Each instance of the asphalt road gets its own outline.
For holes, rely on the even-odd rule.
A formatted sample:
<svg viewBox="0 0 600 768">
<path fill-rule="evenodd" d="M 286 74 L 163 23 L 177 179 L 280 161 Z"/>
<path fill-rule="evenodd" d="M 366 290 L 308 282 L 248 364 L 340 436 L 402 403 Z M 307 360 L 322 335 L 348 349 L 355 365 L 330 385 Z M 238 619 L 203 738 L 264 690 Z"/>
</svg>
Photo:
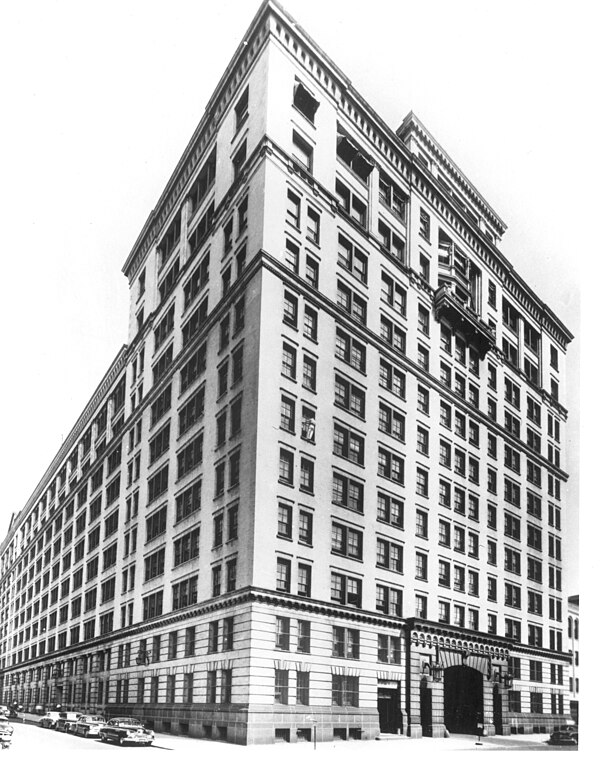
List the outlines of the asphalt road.
<svg viewBox="0 0 600 768">
<path fill-rule="evenodd" d="M 158 734 L 152 747 L 130 746 L 122 747 L 55 731 L 13 721 L 15 729 L 11 748 L 0 751 L 2 762 L 23 766 L 52 766 L 86 768 L 97 765 L 106 768 L 130 767 L 137 764 L 163 765 L 171 759 L 207 765 L 218 763 L 222 765 L 255 765 L 261 768 L 281 768 L 282 763 L 288 768 L 295 766 L 305 768 L 308 761 L 314 766 L 330 766 L 334 764 L 364 768 L 366 761 L 385 761 L 394 764 L 409 759 L 451 762 L 454 751 L 454 761 L 464 761 L 467 752 L 512 751 L 537 752 L 540 759 L 545 753 L 575 751 L 577 747 L 549 747 L 547 735 L 482 738 L 480 745 L 474 736 L 453 736 L 447 739 L 411 739 L 403 738 L 378 741 L 318 743 L 316 751 L 311 744 L 279 744 L 242 747 L 225 743 Z M 443 759 L 439 753 L 446 753 Z"/>
</svg>

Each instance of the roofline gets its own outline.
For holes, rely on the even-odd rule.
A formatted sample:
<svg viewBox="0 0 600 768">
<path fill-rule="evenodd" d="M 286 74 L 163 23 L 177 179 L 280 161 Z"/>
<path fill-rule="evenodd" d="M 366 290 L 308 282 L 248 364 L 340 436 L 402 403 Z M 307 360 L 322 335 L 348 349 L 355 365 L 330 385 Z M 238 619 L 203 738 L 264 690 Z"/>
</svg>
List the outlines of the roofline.
<svg viewBox="0 0 600 768">
<path fill-rule="evenodd" d="M 193 148 L 209 124 L 214 108 L 222 97 L 222 92 L 238 61 L 245 54 L 247 42 L 257 30 L 268 14 L 272 13 L 291 28 L 290 32 L 302 38 L 315 52 L 330 69 L 332 74 L 339 82 L 340 87 L 348 93 L 374 122 L 392 144 L 397 151 L 403 155 L 408 163 L 414 164 L 413 156 L 398 133 L 409 120 L 413 120 L 423 130 L 444 156 L 459 172 L 502 225 L 506 226 L 476 189 L 411 110 L 405 118 L 398 132 L 394 132 L 352 85 L 351 81 L 282 6 L 277 0 L 264 0 L 261 4 L 246 32 L 243 39 L 236 49 L 207 104 L 203 115 L 174 170 L 169 178 L 159 199 L 149 215 L 122 268 L 123 273 L 128 275 L 134 261 L 139 254 L 139 248 L 150 233 L 158 214 L 169 196 L 173 194 L 176 180 L 192 153 Z M 573 340 L 574 336 L 565 325 L 519 274 L 510 260 L 492 243 L 480 237 L 481 240 L 499 261 L 519 286 L 533 301 L 568 343 Z"/>
<path fill-rule="evenodd" d="M 480 200 L 483 205 L 495 219 L 503 233 L 507 229 L 507 225 L 477 188 L 427 128 L 417 115 L 411 110 L 405 117 L 402 122 L 396 133 L 402 139 L 411 124 L 415 125 L 426 135 L 429 140 L 435 147 L 437 151 L 457 172 L 465 183 Z"/>
<path fill-rule="evenodd" d="M 68 455 L 72 449 L 77 437 L 81 434 L 84 423 L 88 422 L 102 399 L 121 371 L 125 369 L 126 363 L 126 355 L 128 348 L 124 343 L 121 347 L 71 429 L 32 493 L 21 510 L 12 514 L 8 529 L 4 539 L 0 545 L 0 554 L 4 551 L 9 540 L 9 535 L 29 513 L 34 505 L 40 500 L 40 495 L 48 484 L 62 462 Z"/>
</svg>

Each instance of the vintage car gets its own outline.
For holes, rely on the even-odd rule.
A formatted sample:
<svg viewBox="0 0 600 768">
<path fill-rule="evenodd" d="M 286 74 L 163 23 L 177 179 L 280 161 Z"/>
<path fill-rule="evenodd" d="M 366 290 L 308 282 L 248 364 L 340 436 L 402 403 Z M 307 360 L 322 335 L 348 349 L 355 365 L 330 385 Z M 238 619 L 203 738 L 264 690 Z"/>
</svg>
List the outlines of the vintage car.
<svg viewBox="0 0 600 768">
<path fill-rule="evenodd" d="M 578 745 L 578 727 L 574 725 L 562 725 L 551 733 L 549 741 L 549 744 L 554 745 Z"/>
<path fill-rule="evenodd" d="M 65 732 L 69 732 L 71 725 L 75 723 L 83 716 L 81 712 L 67 711 L 61 711 L 54 727 L 58 731 Z"/>
<path fill-rule="evenodd" d="M 106 722 L 102 716 L 92 715 L 85 715 L 72 725 L 71 732 L 78 736 L 86 737 L 98 737 L 100 734 L 100 729 Z"/>
<path fill-rule="evenodd" d="M 39 725 L 44 728 L 55 728 L 57 722 L 61 713 L 58 711 L 49 711 L 39 720 Z"/>
<path fill-rule="evenodd" d="M 100 737 L 103 742 L 113 741 L 122 746 L 128 743 L 151 746 L 154 739 L 154 732 L 146 728 L 140 721 L 133 718 L 125 717 L 118 717 L 110 720 L 100 728 Z"/>
<path fill-rule="evenodd" d="M 0 744 L 2 749 L 8 748 L 12 741 L 12 737 L 14 728 L 5 715 L 0 715 Z"/>
</svg>

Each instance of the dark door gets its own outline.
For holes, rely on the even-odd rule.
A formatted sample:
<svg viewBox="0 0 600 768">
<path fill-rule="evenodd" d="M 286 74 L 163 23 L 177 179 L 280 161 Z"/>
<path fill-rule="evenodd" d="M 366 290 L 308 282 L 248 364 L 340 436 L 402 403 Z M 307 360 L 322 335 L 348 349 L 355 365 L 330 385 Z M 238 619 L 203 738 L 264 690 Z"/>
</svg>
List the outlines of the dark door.
<svg viewBox="0 0 600 768">
<path fill-rule="evenodd" d="M 400 726 L 400 715 L 398 689 L 378 688 L 378 702 L 379 724 L 381 733 L 398 733 Z"/>
<path fill-rule="evenodd" d="M 422 681 L 420 689 L 420 712 L 422 732 L 423 736 L 432 736 L 432 690 L 427 685 L 426 681 Z"/>
<path fill-rule="evenodd" d="M 497 684 L 493 690 L 493 721 L 496 735 L 501 735 L 503 726 L 502 719 L 502 695 Z"/>
<path fill-rule="evenodd" d="M 477 723 L 482 721 L 483 714 L 483 678 L 481 673 L 467 665 L 461 665 L 447 668 L 444 672 L 444 715 L 446 728 L 451 732 L 473 734 L 477 734 Z"/>
</svg>

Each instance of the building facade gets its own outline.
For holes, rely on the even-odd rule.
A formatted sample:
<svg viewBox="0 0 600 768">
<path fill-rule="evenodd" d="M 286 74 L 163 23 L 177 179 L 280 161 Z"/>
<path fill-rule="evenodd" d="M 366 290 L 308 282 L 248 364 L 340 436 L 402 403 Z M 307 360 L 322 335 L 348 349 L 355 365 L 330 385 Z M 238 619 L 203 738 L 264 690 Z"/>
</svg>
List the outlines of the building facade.
<svg viewBox="0 0 600 768">
<path fill-rule="evenodd" d="M 579 656 L 579 595 L 575 595 L 568 598 L 568 621 L 567 634 L 570 653 L 571 651 L 571 665 L 569 685 L 570 695 L 570 713 L 575 722 L 579 722 L 579 692 L 580 684 L 579 665 L 580 661 Z"/>
<path fill-rule="evenodd" d="M 388 731 L 418 737 L 486 728 L 489 734 L 550 730 L 569 715 L 568 656 L 561 577 L 561 545 L 565 475 L 565 370 L 570 333 L 498 250 L 505 224 L 412 112 L 395 132 L 382 121 L 345 76 L 278 4 L 263 3 L 206 108 L 205 114 L 124 265 L 131 296 L 128 340 L 24 508 L 14 516 L 0 551 L 2 702 L 138 715 L 158 730 L 250 743 L 313 738 L 366 738 Z"/>
</svg>

